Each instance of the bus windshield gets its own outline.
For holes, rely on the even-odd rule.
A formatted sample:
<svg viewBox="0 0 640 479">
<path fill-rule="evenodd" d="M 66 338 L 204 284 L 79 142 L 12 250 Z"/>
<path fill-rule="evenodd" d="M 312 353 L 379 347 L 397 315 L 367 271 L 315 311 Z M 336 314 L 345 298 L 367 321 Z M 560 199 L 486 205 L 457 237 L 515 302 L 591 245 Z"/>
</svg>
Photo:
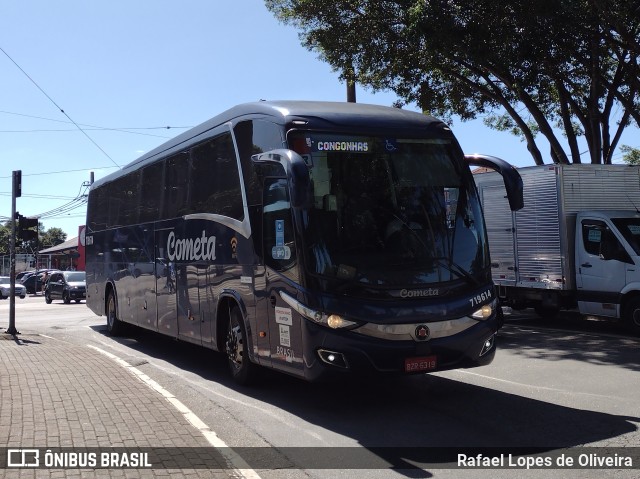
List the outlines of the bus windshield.
<svg viewBox="0 0 640 479">
<path fill-rule="evenodd" d="M 469 173 L 453 153 L 454 147 L 449 139 L 412 139 L 352 136 L 295 132 L 290 138 L 293 149 L 302 155 L 310 169 L 313 189 L 313 205 L 303 213 L 303 246 L 307 273 L 326 280 L 327 288 L 333 289 L 331 285 L 347 285 L 371 288 L 399 288 L 455 281 L 477 284 L 486 278 L 489 264 L 483 221 L 478 198 Z"/>
</svg>

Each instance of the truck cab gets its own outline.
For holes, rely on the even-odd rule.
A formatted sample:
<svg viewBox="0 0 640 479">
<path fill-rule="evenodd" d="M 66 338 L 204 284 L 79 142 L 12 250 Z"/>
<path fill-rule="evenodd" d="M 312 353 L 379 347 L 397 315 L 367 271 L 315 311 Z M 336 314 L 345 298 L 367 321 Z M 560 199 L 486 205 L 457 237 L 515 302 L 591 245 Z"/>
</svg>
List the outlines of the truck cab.
<svg viewBox="0 0 640 479">
<path fill-rule="evenodd" d="M 640 213 L 625 211 L 584 211 L 577 214 L 576 219 L 575 252 L 577 297 L 579 310 L 582 314 L 616 318 L 632 315 L 640 298 Z M 636 318 L 635 327 L 640 329 L 640 324 Z M 625 318 L 633 323 L 634 319 L 630 316 Z"/>
</svg>

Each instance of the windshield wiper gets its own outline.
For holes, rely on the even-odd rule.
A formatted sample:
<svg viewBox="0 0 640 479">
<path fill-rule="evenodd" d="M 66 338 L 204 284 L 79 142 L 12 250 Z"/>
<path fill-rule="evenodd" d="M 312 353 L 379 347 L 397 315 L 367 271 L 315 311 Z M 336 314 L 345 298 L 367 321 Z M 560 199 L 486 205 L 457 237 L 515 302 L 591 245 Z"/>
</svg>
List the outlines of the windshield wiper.
<svg viewBox="0 0 640 479">
<path fill-rule="evenodd" d="M 456 263 L 450 258 L 438 257 L 434 257 L 433 260 L 443 267 L 448 271 L 454 274 L 459 278 L 467 280 L 468 283 L 474 286 L 479 286 L 480 282 L 471 274 L 465 270 L 460 265 Z"/>
</svg>

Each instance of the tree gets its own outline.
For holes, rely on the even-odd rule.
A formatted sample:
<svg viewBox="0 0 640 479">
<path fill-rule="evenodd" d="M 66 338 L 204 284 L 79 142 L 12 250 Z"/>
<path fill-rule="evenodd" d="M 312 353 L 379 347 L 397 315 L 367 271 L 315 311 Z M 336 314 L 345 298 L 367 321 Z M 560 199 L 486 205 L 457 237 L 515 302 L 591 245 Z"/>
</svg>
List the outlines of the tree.
<svg viewBox="0 0 640 479">
<path fill-rule="evenodd" d="M 630 165 L 640 165 L 640 149 L 631 147 L 627 145 L 621 145 L 620 150 L 623 154 L 623 161 Z"/>
<path fill-rule="evenodd" d="M 41 224 L 39 226 L 39 240 L 37 245 L 35 241 L 23 242 L 17 239 L 16 242 L 16 253 L 28 253 L 32 254 L 36 252 L 36 249 L 42 249 L 57 245 L 66 241 L 67 235 L 62 229 L 53 227 L 45 231 Z M 9 254 L 10 248 L 10 241 L 12 221 L 7 221 L 4 225 L 0 225 L 0 253 L 5 254 Z"/>
<path fill-rule="evenodd" d="M 0 225 L 0 254 L 9 254 L 10 249 L 10 245 L 11 229 L 12 221 L 6 221 L 4 225 Z"/>
<path fill-rule="evenodd" d="M 536 164 L 544 162 L 537 140 L 541 134 L 549 143 L 551 160 L 556 163 L 582 162 L 578 139 L 584 137 L 592 163 L 610 163 L 624 129 L 634 123 L 640 125 L 640 0 L 352 0 L 266 0 L 267 7 L 282 21 L 298 28 L 303 45 L 316 52 L 336 70 L 375 90 L 392 89 L 404 102 L 415 103 L 424 111 L 449 121 L 454 114 L 464 120 L 485 116 L 491 127 L 516 133 L 523 138 Z M 565 151 L 558 132 L 565 136 L 569 152 Z"/>
<path fill-rule="evenodd" d="M 53 227 L 42 233 L 40 237 L 40 249 L 48 248 L 62 243 L 67 240 L 67 235 L 62 229 L 55 227 Z"/>
</svg>

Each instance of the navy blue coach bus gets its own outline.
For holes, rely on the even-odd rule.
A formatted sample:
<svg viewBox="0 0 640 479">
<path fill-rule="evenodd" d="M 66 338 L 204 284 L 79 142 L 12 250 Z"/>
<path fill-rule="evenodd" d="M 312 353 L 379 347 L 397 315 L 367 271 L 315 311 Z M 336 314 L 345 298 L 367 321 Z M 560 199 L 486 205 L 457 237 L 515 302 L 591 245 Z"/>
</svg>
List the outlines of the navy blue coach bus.
<svg viewBox="0 0 640 479">
<path fill-rule="evenodd" d="M 87 305 L 97 314 L 106 316 L 109 333 L 118 335 L 127 323 L 226 353 L 233 377 L 240 383 L 249 383 L 260 365 L 310 380 L 345 372 L 420 373 L 488 364 L 494 358 L 499 323 L 482 211 L 468 161 L 501 171 L 514 209 L 522 206 L 520 175 L 506 163 L 490 157 L 465 158 L 449 127 L 432 117 L 400 109 L 362 104 L 284 101 L 251 103 L 237 106 L 182 134 L 92 185 L 88 199 L 86 245 Z"/>
</svg>

